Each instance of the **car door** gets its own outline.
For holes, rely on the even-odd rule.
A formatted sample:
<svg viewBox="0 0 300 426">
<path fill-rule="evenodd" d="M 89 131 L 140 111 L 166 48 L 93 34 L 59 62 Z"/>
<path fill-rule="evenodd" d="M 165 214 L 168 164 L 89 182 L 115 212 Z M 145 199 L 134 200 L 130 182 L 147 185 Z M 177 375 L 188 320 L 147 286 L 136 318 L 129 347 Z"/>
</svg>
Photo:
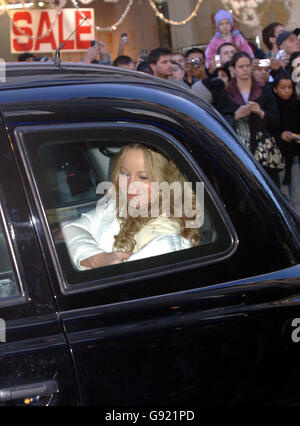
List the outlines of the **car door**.
<svg viewBox="0 0 300 426">
<path fill-rule="evenodd" d="M 28 204 L 31 200 L 26 198 L 17 167 L 5 135 L 5 131 L 2 127 L 0 142 L 1 149 L 0 168 L 0 315 L 0 405 L 70 405 L 79 403 L 77 388 L 71 355 L 66 340 L 55 302 L 43 256 L 34 226 L 35 219 L 32 215 Z"/>
<path fill-rule="evenodd" d="M 15 132 L 17 144 L 28 181 L 28 190 L 35 198 L 34 209 L 39 226 L 48 267 L 61 316 L 74 359 L 80 392 L 80 398 L 84 405 L 195 405 L 240 404 L 289 400 L 292 394 L 283 383 L 291 383 L 293 372 L 291 366 L 299 351 L 290 338 L 290 321 L 297 313 L 298 304 L 296 296 L 299 291 L 299 266 L 293 253 L 297 250 L 289 240 L 287 227 L 278 224 L 278 231 L 285 233 L 289 251 L 277 244 L 277 235 L 272 239 L 277 251 L 283 253 L 280 262 L 268 258 L 259 265 L 260 254 L 269 244 L 260 234 L 258 241 L 266 246 L 259 246 L 250 256 L 246 249 L 247 245 L 252 246 L 251 236 L 255 230 L 250 220 L 245 231 L 241 225 L 256 214 L 261 218 L 261 211 L 256 207 L 266 196 L 257 181 L 249 178 L 247 169 L 242 164 L 236 163 L 223 151 L 209 152 L 203 140 L 201 159 L 196 161 L 198 153 L 196 144 L 191 152 L 172 136 L 160 128 L 132 123 L 84 123 L 20 127 Z M 182 171 L 191 181 L 205 182 L 205 204 L 207 221 L 203 223 L 203 244 L 187 250 L 114 266 L 84 271 L 76 271 L 70 260 L 61 231 L 63 221 L 79 217 L 86 205 L 90 208 L 97 199 L 90 198 L 86 187 L 81 191 L 82 197 L 64 204 L 64 198 L 48 197 L 49 182 L 58 178 L 57 165 L 49 169 L 42 159 L 42 146 L 46 144 L 55 158 L 56 147 L 63 143 L 67 154 L 84 148 L 85 155 L 90 158 L 90 170 L 85 172 L 90 176 L 109 175 L 110 163 L 118 144 L 146 140 L 165 152 L 182 167 Z M 279 359 L 283 367 L 274 377 L 274 369 Z M 294 380 L 293 397 L 299 397 L 299 388 Z M 227 182 L 233 182 L 230 202 Z M 246 155 L 242 147 L 236 146 L 241 158 Z M 248 196 L 251 189 L 255 192 L 257 200 Z M 277 213 L 265 201 L 267 211 Z M 72 184 L 68 181 L 65 193 L 69 193 Z M 233 181 L 233 174 L 239 175 L 239 180 Z"/>
</svg>

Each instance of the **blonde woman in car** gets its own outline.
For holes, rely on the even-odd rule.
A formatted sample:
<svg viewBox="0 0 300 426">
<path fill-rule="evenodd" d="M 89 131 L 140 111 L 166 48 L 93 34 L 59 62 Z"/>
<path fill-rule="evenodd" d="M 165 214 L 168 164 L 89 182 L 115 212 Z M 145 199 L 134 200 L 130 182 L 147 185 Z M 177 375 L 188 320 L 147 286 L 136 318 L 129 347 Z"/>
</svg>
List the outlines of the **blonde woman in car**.
<svg viewBox="0 0 300 426">
<path fill-rule="evenodd" d="M 190 188 L 174 162 L 161 153 L 150 147 L 142 144 L 130 144 L 123 147 L 117 156 L 112 176 L 112 180 L 115 190 L 111 191 L 98 202 L 97 207 L 89 212 L 82 214 L 80 218 L 74 221 L 66 223 L 62 226 L 64 236 L 71 259 L 76 268 L 80 270 L 101 267 L 163 254 L 192 247 L 199 244 L 200 234 L 200 228 L 199 213 L 202 209 L 196 199 L 196 195 Z M 153 183 L 180 184 L 180 196 L 176 197 L 175 191 L 170 191 L 169 205 L 168 212 L 162 207 L 162 190 L 154 191 Z M 191 204 L 191 211 L 196 214 L 185 216 L 187 210 L 182 208 L 182 214 L 177 217 L 176 210 L 178 203 L 189 197 Z M 154 204 L 158 206 L 159 212 L 154 218 L 152 213 Z"/>
</svg>

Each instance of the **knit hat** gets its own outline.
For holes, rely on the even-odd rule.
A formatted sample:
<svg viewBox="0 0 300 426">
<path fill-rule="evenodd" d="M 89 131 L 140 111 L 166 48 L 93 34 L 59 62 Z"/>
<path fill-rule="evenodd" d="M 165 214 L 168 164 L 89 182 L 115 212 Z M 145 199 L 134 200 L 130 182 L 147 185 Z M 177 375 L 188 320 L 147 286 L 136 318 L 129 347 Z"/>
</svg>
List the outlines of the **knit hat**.
<svg viewBox="0 0 300 426">
<path fill-rule="evenodd" d="M 291 35 L 293 34 L 292 32 L 288 31 L 284 31 L 282 32 L 277 36 L 276 41 L 276 43 L 279 50 L 280 48 L 280 47 L 285 40 Z"/>
<path fill-rule="evenodd" d="M 225 10 L 219 10 L 214 17 L 217 29 L 218 29 L 219 22 L 224 19 L 229 20 L 233 28 L 234 25 L 233 18 L 230 12 Z"/>
<path fill-rule="evenodd" d="M 217 32 L 216 34 L 218 38 L 221 38 L 222 36 L 219 30 L 218 31 L 218 26 L 221 20 L 225 19 L 229 21 L 231 23 L 232 29 L 232 35 L 233 37 L 237 36 L 240 32 L 238 30 L 234 29 L 234 22 L 232 14 L 229 11 L 221 9 L 215 14 L 215 18 L 214 16 Z"/>
</svg>

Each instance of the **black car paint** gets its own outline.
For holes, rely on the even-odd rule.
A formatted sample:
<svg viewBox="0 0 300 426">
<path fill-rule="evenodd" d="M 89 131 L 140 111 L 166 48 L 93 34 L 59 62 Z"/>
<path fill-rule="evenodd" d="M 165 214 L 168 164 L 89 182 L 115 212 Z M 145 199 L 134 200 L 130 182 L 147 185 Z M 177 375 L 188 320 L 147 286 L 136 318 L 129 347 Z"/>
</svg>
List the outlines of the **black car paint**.
<svg viewBox="0 0 300 426">
<path fill-rule="evenodd" d="M 235 138 L 230 128 L 209 108 L 182 89 L 131 73 L 106 71 L 90 77 L 88 67 L 87 76 L 80 76 L 80 72 L 69 77 L 67 72 L 51 71 L 50 83 L 34 81 L 22 87 L 2 88 L 0 106 L 2 115 L 0 172 L 5 215 L 15 235 L 13 239 L 22 269 L 21 274 L 26 286 L 21 304 L 1 307 L 1 317 L 6 319 L 8 326 L 8 342 L 0 346 L 1 368 L 1 388 L 55 379 L 60 387 L 55 403 L 62 405 L 168 405 L 277 404 L 300 403 L 299 370 L 297 366 L 298 346 L 291 341 L 291 320 L 299 316 L 300 271 L 299 258 L 299 219 L 272 183 Z M 60 287 L 41 220 L 15 139 L 14 130 L 22 126 L 51 125 L 94 122 L 125 123 L 150 125 L 175 137 L 188 151 L 201 167 L 227 211 L 239 238 L 239 244 L 233 256 L 219 262 L 157 275 L 142 276 L 140 280 L 78 293 L 64 293 Z"/>
</svg>

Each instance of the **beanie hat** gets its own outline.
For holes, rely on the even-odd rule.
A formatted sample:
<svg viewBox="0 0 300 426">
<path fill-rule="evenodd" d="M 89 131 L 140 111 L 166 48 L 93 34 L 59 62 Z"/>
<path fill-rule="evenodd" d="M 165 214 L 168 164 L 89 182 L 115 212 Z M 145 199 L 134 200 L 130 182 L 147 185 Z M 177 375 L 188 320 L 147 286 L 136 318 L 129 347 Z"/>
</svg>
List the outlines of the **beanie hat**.
<svg viewBox="0 0 300 426">
<path fill-rule="evenodd" d="M 233 28 L 233 24 L 234 26 L 233 18 L 230 12 L 225 10 L 219 10 L 216 14 L 214 18 L 215 20 L 216 26 L 218 29 L 219 22 L 224 19 L 229 20 Z"/>
<path fill-rule="evenodd" d="M 284 31 L 282 32 L 277 36 L 276 41 L 277 47 L 280 48 L 281 44 L 292 34 L 293 34 L 292 32 L 288 31 Z"/>
<path fill-rule="evenodd" d="M 232 29 L 232 33 L 233 37 L 237 36 L 239 33 L 239 31 L 235 29 L 234 28 L 234 22 L 232 14 L 229 11 L 221 9 L 215 15 L 215 17 L 214 17 L 217 30 L 217 32 L 216 34 L 218 38 L 221 38 L 222 36 L 218 29 L 218 24 L 219 26 L 220 21 L 225 19 L 229 21 L 231 23 Z"/>
</svg>

